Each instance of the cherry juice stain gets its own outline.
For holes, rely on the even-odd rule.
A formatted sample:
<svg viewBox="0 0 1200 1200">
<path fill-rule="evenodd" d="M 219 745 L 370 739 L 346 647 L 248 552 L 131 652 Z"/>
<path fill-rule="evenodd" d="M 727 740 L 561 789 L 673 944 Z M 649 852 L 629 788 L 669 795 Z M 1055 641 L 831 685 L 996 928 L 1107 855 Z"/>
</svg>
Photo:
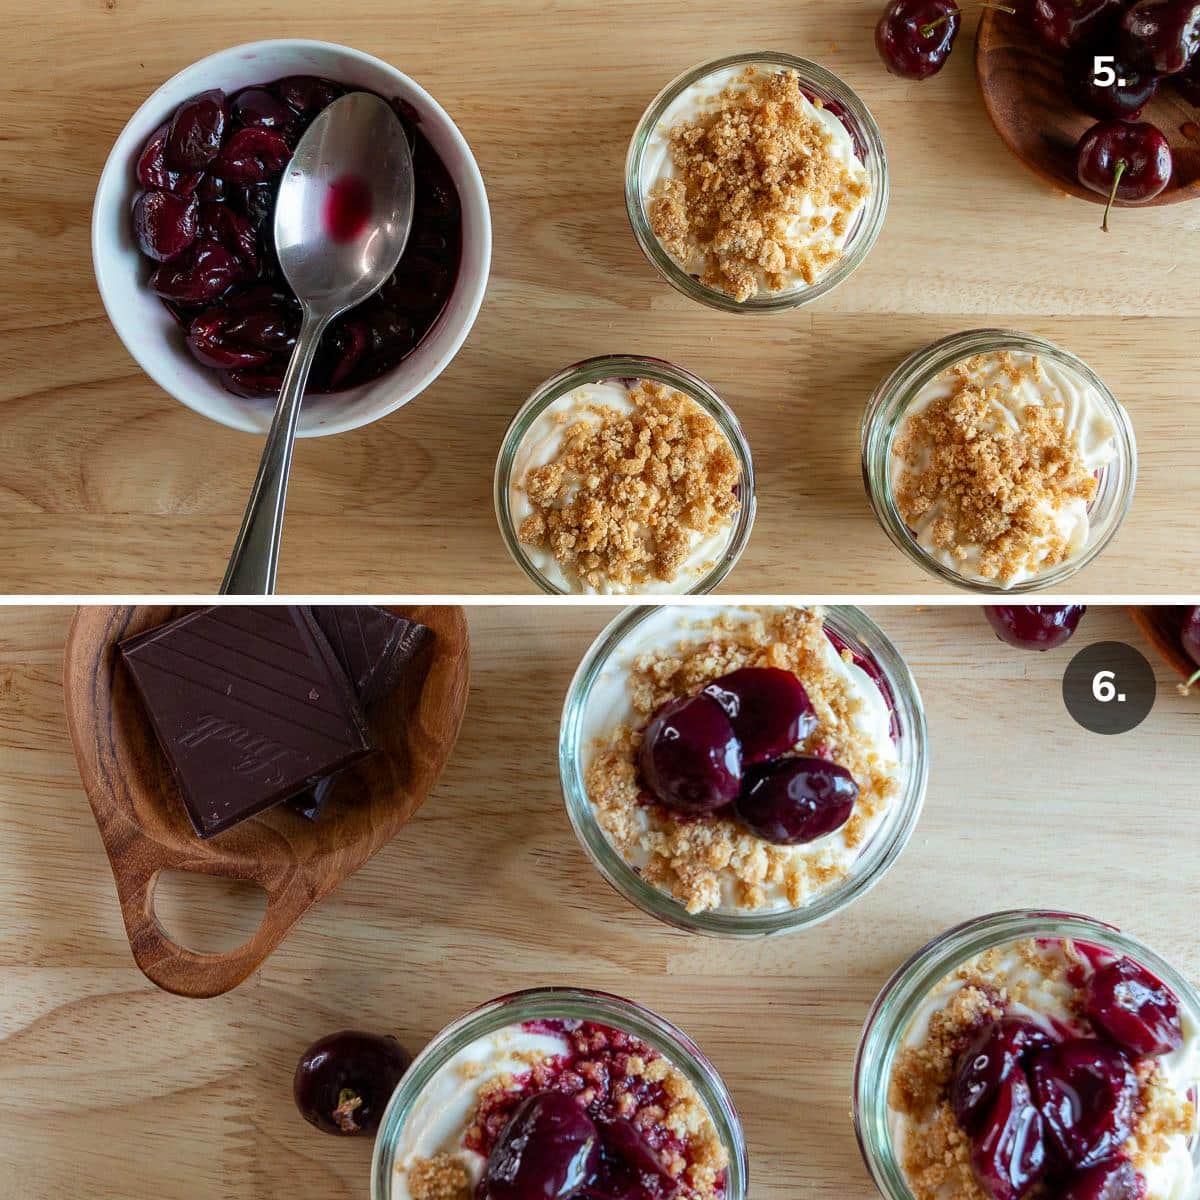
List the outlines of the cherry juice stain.
<svg viewBox="0 0 1200 1200">
<path fill-rule="evenodd" d="M 324 221 L 327 230 L 334 241 L 341 243 L 349 242 L 358 236 L 366 225 L 371 215 L 371 195 L 369 187 L 361 177 L 347 175 L 336 180 L 329 186 L 324 207 Z"/>
</svg>

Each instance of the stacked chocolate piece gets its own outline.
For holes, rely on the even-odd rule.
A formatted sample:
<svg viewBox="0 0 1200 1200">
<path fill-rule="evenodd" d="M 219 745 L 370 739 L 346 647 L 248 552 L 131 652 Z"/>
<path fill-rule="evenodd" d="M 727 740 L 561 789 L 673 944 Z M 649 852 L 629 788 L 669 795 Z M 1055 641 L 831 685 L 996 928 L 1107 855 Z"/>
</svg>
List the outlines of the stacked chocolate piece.
<svg viewBox="0 0 1200 1200">
<path fill-rule="evenodd" d="M 197 834 L 205 839 L 283 802 L 302 818 L 317 819 L 336 775 L 376 749 L 368 722 L 369 711 L 393 692 L 433 636 L 429 629 L 380 608 L 365 606 L 216 606 L 201 609 L 121 643 L 119 649 L 139 692 Z"/>
</svg>

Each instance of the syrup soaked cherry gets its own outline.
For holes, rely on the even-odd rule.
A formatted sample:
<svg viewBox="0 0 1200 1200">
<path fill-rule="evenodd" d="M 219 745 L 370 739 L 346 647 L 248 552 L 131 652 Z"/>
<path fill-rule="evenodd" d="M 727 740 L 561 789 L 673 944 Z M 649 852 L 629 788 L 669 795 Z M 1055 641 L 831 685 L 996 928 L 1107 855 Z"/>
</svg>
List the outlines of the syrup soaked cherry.
<svg viewBox="0 0 1200 1200">
<path fill-rule="evenodd" d="M 982 1185 L 994 1200 L 1020 1200 L 1044 1174 L 1048 1159 L 1044 1119 L 1032 1101 L 1029 1085 L 1023 1073 L 1015 1072 L 1001 1084 L 994 1103 L 981 1124 L 972 1146 L 971 1159 L 974 1170 Z"/>
<path fill-rule="evenodd" d="M 1072 1038 L 1040 1052 L 1031 1059 L 1029 1074 L 1034 1102 L 1045 1121 L 1048 1138 L 1062 1161 L 1076 1169 L 1087 1169 L 1115 1155 L 1131 1134 L 1138 1086 L 1133 1067 L 1121 1051 L 1095 1038 Z"/>
<path fill-rule="evenodd" d="M 160 266 L 152 275 L 149 282 L 150 289 L 162 298 L 186 305 L 210 304 L 220 298 L 244 273 L 241 263 L 220 244 L 209 242 L 196 242 L 180 256 Z"/>
<path fill-rule="evenodd" d="M 1076 170 L 1079 181 L 1087 188 L 1109 198 L 1101 228 L 1107 231 L 1111 206 L 1118 199 L 1130 204 L 1143 203 L 1160 194 L 1169 183 L 1173 169 L 1172 152 L 1166 138 L 1156 126 L 1145 122 L 1103 121 L 1093 126 L 1081 137 L 1076 149 Z"/>
<path fill-rule="evenodd" d="M 293 1086 L 295 1103 L 306 1120 L 326 1133 L 341 1135 L 370 1134 L 377 1129 L 384 1109 L 396 1086 L 411 1063 L 411 1057 L 394 1037 L 350 1030 L 327 1035 L 311 1045 L 305 1052 L 296 1069 Z"/>
<path fill-rule="evenodd" d="M 774 844 L 787 845 L 808 843 L 835 831 L 845 824 L 852 812 L 859 790 L 849 771 L 840 765 L 820 758 L 798 757 L 782 759 L 753 769 L 748 775 L 746 785 L 735 804 L 735 812 L 739 820 L 758 836 Z"/>
<path fill-rule="evenodd" d="M 778 668 L 746 667 L 721 676 L 702 689 L 724 709 L 742 745 L 743 764 L 748 766 L 776 758 L 792 750 L 812 733 L 816 726 L 816 716 L 805 688 L 792 672 Z"/>
<path fill-rule="evenodd" d="M 514 1112 L 488 1157 L 478 1194 L 478 1200 L 566 1200 L 594 1181 L 600 1165 L 600 1143 L 596 1124 L 572 1097 L 551 1091 L 529 1096 Z"/>
<path fill-rule="evenodd" d="M 1131 59 L 1161 75 L 1171 75 L 1184 71 L 1200 49 L 1200 4 L 1192 0 L 1138 0 L 1124 14 L 1121 24 L 1123 50 Z"/>
<path fill-rule="evenodd" d="M 228 117 L 228 103 L 225 94 L 218 88 L 203 93 L 182 104 L 176 111 L 170 123 L 165 144 L 165 160 L 168 167 L 178 171 L 193 171 L 205 168 L 215 159 L 220 151 L 225 134 Z"/>
<path fill-rule="evenodd" d="M 1086 993 L 1086 1011 L 1090 1019 L 1118 1046 L 1136 1055 L 1160 1057 L 1177 1049 L 1183 1044 L 1183 1033 L 1177 998 L 1169 988 L 1139 964 L 1126 956 L 1097 969 L 1088 982 Z"/>
<path fill-rule="evenodd" d="M 214 169 L 226 182 L 242 184 L 263 183 L 278 176 L 290 160 L 291 150 L 285 137 L 278 130 L 254 126 L 249 126 L 238 130 L 230 137 L 216 161 Z"/>
<path fill-rule="evenodd" d="M 990 625 L 1001 640 L 1017 648 L 1043 651 L 1061 646 L 1072 636 L 1086 610 L 1084 605 L 1051 606 L 1047 605 L 1026 605 L 1022 606 L 984 606 L 984 613 Z"/>
<path fill-rule="evenodd" d="M 1146 1181 L 1127 1158 L 1118 1158 L 1075 1175 L 1067 1184 L 1059 1200 L 1144 1200 L 1146 1193 Z"/>
<path fill-rule="evenodd" d="M 199 204 L 194 196 L 186 198 L 167 191 L 144 191 L 135 202 L 133 213 L 133 226 L 139 249 L 148 257 L 159 262 L 166 262 L 178 257 L 194 243 L 197 237 Z"/>
<path fill-rule="evenodd" d="M 725 807 L 737 798 L 742 782 L 742 750 L 726 712 L 710 697 L 702 694 L 670 701 L 659 709 L 645 729 L 639 751 L 639 765 L 644 782 L 652 794 L 664 805 L 685 814 L 703 814 Z"/>
<path fill-rule="evenodd" d="M 950 54 L 959 31 L 961 17 L 958 5 L 952 0 L 891 0 L 876 25 L 875 36 L 877 50 L 889 72 L 900 77 L 921 80 L 928 78 L 941 70 Z"/>
<path fill-rule="evenodd" d="M 1097 82 L 1095 67 L 1097 48 L 1086 44 L 1069 53 L 1063 63 L 1063 77 L 1066 90 L 1076 105 L 1088 114 L 1098 119 L 1136 119 L 1157 93 L 1159 85 L 1158 77 L 1151 71 L 1124 60 L 1120 55 L 1110 54 L 1116 79 L 1104 86 Z"/>
<path fill-rule="evenodd" d="M 593 1195 L 601 1196 L 606 1200 L 673 1200 L 680 1192 L 680 1183 L 666 1171 L 658 1156 L 630 1121 L 619 1118 L 599 1124 L 601 1146 L 601 1167 Z"/>
<path fill-rule="evenodd" d="M 1050 1045 L 1053 1039 L 1038 1026 L 1019 1018 L 1005 1017 L 984 1027 L 960 1055 L 951 1086 L 950 1098 L 953 1113 L 960 1127 L 969 1133 L 977 1131 L 998 1096 L 1002 1084 L 1015 1072 L 1023 1069 L 1023 1064 L 1034 1052 Z"/>
<path fill-rule="evenodd" d="M 167 191 L 180 195 L 187 196 L 195 192 L 204 177 L 200 171 L 184 172 L 168 169 L 165 159 L 165 146 L 170 125 L 168 121 L 158 128 L 145 144 L 138 160 L 135 171 L 137 180 L 143 188 Z"/>
</svg>

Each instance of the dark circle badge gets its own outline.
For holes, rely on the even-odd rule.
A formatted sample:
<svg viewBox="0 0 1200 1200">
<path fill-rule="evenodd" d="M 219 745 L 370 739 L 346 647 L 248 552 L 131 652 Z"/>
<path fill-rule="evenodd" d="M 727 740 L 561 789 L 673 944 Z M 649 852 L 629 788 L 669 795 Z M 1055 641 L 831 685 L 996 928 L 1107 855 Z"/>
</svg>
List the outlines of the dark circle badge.
<svg viewBox="0 0 1200 1200">
<path fill-rule="evenodd" d="M 1064 702 L 1070 714 L 1077 723 L 1091 732 L 1108 735 L 1128 732 L 1143 722 L 1152 709 L 1156 693 L 1156 681 L 1152 666 L 1138 650 L 1121 642 L 1110 641 L 1090 645 L 1074 656 L 1064 674 L 1062 688 Z"/>
</svg>

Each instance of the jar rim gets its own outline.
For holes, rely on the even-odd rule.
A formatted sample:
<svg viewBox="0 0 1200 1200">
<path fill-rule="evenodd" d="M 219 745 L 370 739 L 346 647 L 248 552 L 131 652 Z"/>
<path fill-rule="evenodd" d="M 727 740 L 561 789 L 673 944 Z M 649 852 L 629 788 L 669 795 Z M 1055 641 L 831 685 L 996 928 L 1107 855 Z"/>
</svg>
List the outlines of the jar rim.
<svg viewBox="0 0 1200 1200">
<path fill-rule="evenodd" d="M 846 878 L 814 895 L 801 907 L 760 912 L 720 911 L 689 913 L 684 905 L 644 880 L 623 858 L 603 832 L 587 794 L 583 721 L 594 684 L 627 638 L 641 623 L 661 611 L 688 614 L 692 605 L 639 605 L 625 610 L 605 627 L 587 650 L 569 686 L 560 722 L 559 759 L 560 784 L 569 819 L 581 846 L 603 878 L 624 898 L 649 915 L 686 932 L 731 938 L 754 938 L 784 934 L 810 928 L 842 911 L 876 885 L 896 862 L 909 841 L 923 808 L 928 774 L 928 749 L 924 707 L 914 677 L 893 643 L 865 612 L 852 606 L 833 606 L 822 609 L 826 624 L 855 651 L 869 657 L 882 674 L 900 731 L 897 742 L 903 774 L 901 794 L 856 860 Z M 788 605 L 723 605 L 727 608 L 784 608 Z"/>
<path fill-rule="evenodd" d="M 389 1200 L 395 1168 L 395 1155 L 404 1121 L 426 1086 L 454 1055 L 480 1038 L 512 1024 L 539 1019 L 582 1019 L 610 1025 L 645 1041 L 684 1075 L 698 1093 L 727 1151 L 729 1161 L 726 1200 L 744 1200 L 748 1190 L 748 1155 L 741 1121 L 726 1084 L 714 1065 L 687 1034 L 650 1008 L 614 994 L 585 988 L 553 986 L 532 988 L 503 995 L 474 1008 L 442 1029 L 418 1054 L 393 1093 L 382 1116 L 374 1144 L 371 1177 L 371 1200 Z"/>
<path fill-rule="evenodd" d="M 625 195 L 627 215 L 635 237 L 646 258 L 674 288 L 695 301 L 725 312 L 756 315 L 790 311 L 821 299 L 856 271 L 871 251 L 882 229 L 890 196 L 890 178 L 882 133 L 869 108 L 844 80 L 816 62 L 780 51 L 762 50 L 732 54 L 703 62 L 677 75 L 647 105 L 632 134 L 625 162 Z M 836 101 L 853 122 L 852 132 L 866 152 L 863 161 L 872 187 L 840 259 L 813 284 L 788 291 L 739 301 L 694 279 L 667 253 L 650 227 L 641 184 L 642 164 L 650 136 L 668 107 L 683 91 L 706 76 L 733 66 L 763 64 L 791 69 L 822 99 Z"/>
<path fill-rule="evenodd" d="M 949 585 L 976 593 L 1014 595 L 1053 589 L 1093 562 L 1116 537 L 1133 502 L 1137 473 L 1136 437 L 1127 411 L 1097 372 L 1074 353 L 1041 336 L 1012 328 L 980 327 L 944 336 L 910 353 L 877 385 L 866 406 L 861 427 L 861 469 L 869 501 L 878 521 L 892 542 L 924 571 Z M 1067 561 L 1013 584 L 973 578 L 939 562 L 922 547 L 899 512 L 892 489 L 891 470 L 892 447 L 899 427 L 919 390 L 963 358 L 1007 349 L 1039 354 L 1076 375 L 1094 389 L 1114 430 L 1116 457 L 1096 473 L 1100 484 L 1088 512 L 1094 515 L 1084 552 Z"/>
<path fill-rule="evenodd" d="M 1138 961 L 1170 987 L 1190 1012 L 1194 1024 L 1200 1029 L 1200 995 L 1184 976 L 1149 946 L 1115 926 L 1083 914 L 1051 909 L 1009 909 L 971 918 L 947 929 L 913 952 L 892 974 L 875 998 L 862 1029 L 853 1069 L 852 1108 L 855 1131 L 863 1161 L 884 1200 L 914 1200 L 893 1150 L 888 1113 L 888 1091 L 892 1068 L 903 1037 L 929 991 L 967 961 L 991 948 L 1029 937 L 1071 937 L 1092 942 Z M 1200 1141 L 1197 1137 L 1192 1153 L 1200 1170 Z"/>
<path fill-rule="evenodd" d="M 667 360 L 638 354 L 608 354 L 595 356 L 567 366 L 538 385 L 518 409 L 501 440 L 493 475 L 493 504 L 501 536 L 509 555 L 530 581 L 546 593 L 558 595 L 591 593 L 570 593 L 552 582 L 538 569 L 518 539 L 510 505 L 510 491 L 516 456 L 533 424 L 550 405 L 577 387 L 619 377 L 646 378 L 683 392 L 714 420 L 739 462 L 740 507 L 732 519 L 729 536 L 717 563 L 683 592 L 662 592 L 662 596 L 705 594 L 719 585 L 738 562 L 748 543 L 756 515 L 756 491 L 754 465 L 749 443 L 734 410 L 705 379 Z"/>
</svg>

